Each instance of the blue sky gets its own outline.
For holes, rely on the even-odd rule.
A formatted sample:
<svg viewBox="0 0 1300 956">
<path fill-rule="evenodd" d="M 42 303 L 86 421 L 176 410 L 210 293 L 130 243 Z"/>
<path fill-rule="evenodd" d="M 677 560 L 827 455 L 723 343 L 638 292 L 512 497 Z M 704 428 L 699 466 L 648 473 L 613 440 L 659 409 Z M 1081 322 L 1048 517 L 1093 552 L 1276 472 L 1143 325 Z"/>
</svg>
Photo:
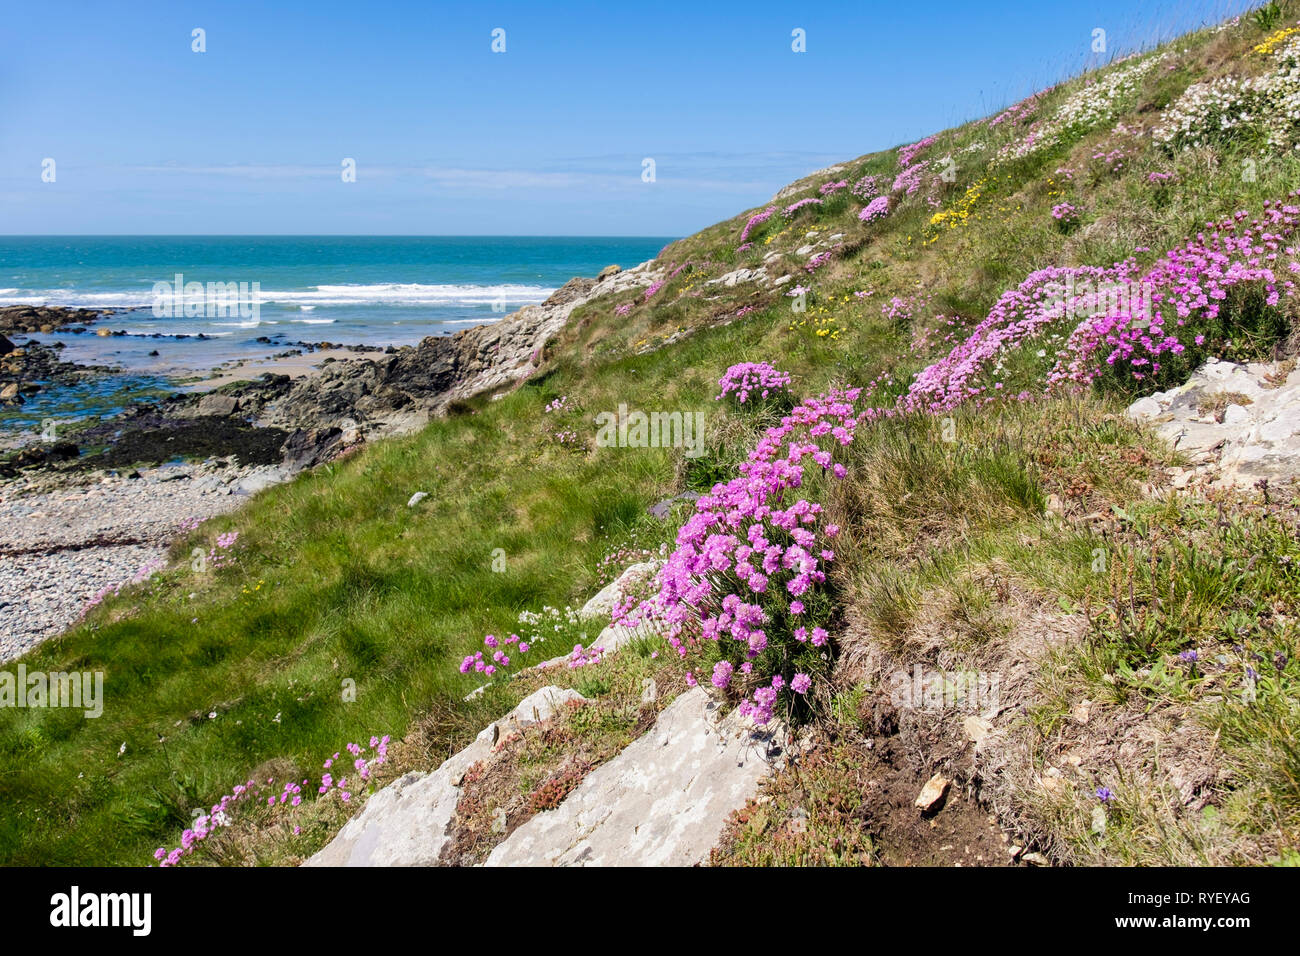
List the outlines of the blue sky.
<svg viewBox="0 0 1300 956">
<path fill-rule="evenodd" d="M 1139 47 L 1244 8 L 1242 2 L 959 3 L 639 3 L 241 2 L 56 2 L 8 4 L 0 28 L 0 234 L 407 234 L 684 235 L 762 202 L 786 182 L 833 162 L 904 142 L 995 110 L 1097 61 L 1090 48 L 1094 27 L 1107 30 L 1108 53 Z M 805 30 L 807 53 L 790 50 L 794 28 Z M 343 159 L 356 159 L 356 182 L 341 181 Z M 491 52 L 493 28 L 505 29 L 505 53 Z M 193 28 L 206 32 L 206 53 L 191 51 Z M 641 181 L 643 159 L 655 160 L 655 183 Z M 41 181 L 44 159 L 55 160 L 55 182 Z"/>
</svg>

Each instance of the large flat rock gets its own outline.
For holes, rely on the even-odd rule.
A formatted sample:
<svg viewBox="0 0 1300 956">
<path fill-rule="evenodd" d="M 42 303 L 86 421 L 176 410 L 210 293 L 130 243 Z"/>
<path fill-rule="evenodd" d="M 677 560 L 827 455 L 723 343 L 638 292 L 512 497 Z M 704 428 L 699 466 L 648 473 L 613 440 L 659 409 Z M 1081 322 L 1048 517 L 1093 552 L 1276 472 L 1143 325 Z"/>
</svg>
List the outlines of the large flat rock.
<svg viewBox="0 0 1300 956">
<path fill-rule="evenodd" d="M 703 689 L 697 688 L 679 697 L 661 714 L 653 728 L 612 760 L 593 771 L 557 809 L 538 814 L 514 832 L 489 855 L 486 866 L 689 866 L 705 862 L 721 834 L 728 816 L 756 794 L 760 782 L 780 763 L 784 756 L 783 731 L 774 725 L 768 730 L 755 729 L 735 712 L 718 721 L 717 709 Z"/>
<path fill-rule="evenodd" d="M 475 741 L 430 773 L 409 773 L 371 796 L 360 813 L 348 822 L 331 843 L 307 860 L 304 866 L 436 866 L 449 838 L 446 832 L 459 800 L 461 782 L 468 767 L 491 756 L 498 730 L 501 738 L 517 728 L 549 719 L 566 701 L 586 699 L 576 691 L 548 686 L 530 694 L 508 716 L 484 729 Z"/>
<path fill-rule="evenodd" d="M 1281 368 L 1275 363 L 1238 364 L 1211 360 L 1197 370 L 1183 386 L 1142 398 L 1128 408 L 1128 417 L 1151 424 L 1157 433 L 1196 464 L 1211 467 L 1217 474 L 1216 484 L 1248 487 L 1265 478 L 1283 480 L 1300 475 L 1300 370 L 1293 370 L 1283 378 Z M 1218 415 L 1209 409 L 1219 405 Z"/>
</svg>

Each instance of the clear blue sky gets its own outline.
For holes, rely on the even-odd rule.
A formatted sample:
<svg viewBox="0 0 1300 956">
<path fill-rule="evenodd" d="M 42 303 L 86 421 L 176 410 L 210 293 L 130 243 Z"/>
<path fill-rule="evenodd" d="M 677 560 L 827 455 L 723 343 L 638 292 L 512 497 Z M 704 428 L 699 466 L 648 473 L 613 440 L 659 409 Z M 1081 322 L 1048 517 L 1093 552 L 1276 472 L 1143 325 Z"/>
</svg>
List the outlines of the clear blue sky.
<svg viewBox="0 0 1300 956">
<path fill-rule="evenodd" d="M 996 109 L 1099 59 L 1090 50 L 1093 28 L 1105 28 L 1110 53 L 1135 48 L 1244 8 L 1243 2 L 1056 2 L 800 3 L 602 3 L 278 2 L 11 2 L 0 20 L 0 234 L 476 234 L 683 235 L 765 200 L 780 186 L 823 165 L 907 141 Z M 807 53 L 791 52 L 792 29 L 806 30 Z M 341 161 L 357 160 L 357 182 L 341 182 Z M 205 29 L 207 52 L 191 52 L 191 30 Z M 491 52 L 491 30 L 506 30 L 506 53 Z M 641 182 L 642 159 L 655 159 L 657 182 Z M 41 182 L 43 159 L 55 159 L 56 182 Z"/>
</svg>

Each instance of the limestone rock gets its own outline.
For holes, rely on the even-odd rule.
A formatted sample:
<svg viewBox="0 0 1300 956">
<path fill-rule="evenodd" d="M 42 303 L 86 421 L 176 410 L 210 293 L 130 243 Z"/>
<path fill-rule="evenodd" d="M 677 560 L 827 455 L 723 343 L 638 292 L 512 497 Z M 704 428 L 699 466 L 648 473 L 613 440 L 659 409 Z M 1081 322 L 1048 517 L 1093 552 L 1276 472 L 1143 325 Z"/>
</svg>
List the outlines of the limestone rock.
<svg viewBox="0 0 1300 956">
<path fill-rule="evenodd" d="M 607 585 L 593 597 L 586 602 L 579 613 L 582 618 L 603 618 L 607 620 L 611 617 L 614 609 L 621 597 L 621 593 L 634 582 L 639 581 L 658 571 L 659 561 L 648 561 L 631 565 L 614 581 Z"/>
<path fill-rule="evenodd" d="M 1273 363 L 1243 364 L 1210 360 L 1195 372 L 1184 385 L 1140 399 L 1126 410 L 1130 418 L 1151 423 L 1158 434 L 1195 463 L 1215 470 L 1215 485 L 1248 487 L 1265 478 L 1286 479 L 1300 474 L 1300 370 L 1292 370 L 1284 376 L 1282 367 Z"/>
<path fill-rule="evenodd" d="M 305 862 L 305 866 L 409 866 L 436 865 L 448 838 L 446 831 L 459 799 L 459 784 L 468 768 L 491 755 L 494 740 L 502 733 L 550 718 L 568 700 L 586 700 L 577 691 L 547 686 L 531 694 L 504 718 L 481 731 L 475 741 L 430 773 L 410 773 L 370 796 L 360 814 L 349 821 L 329 844 Z"/>
<path fill-rule="evenodd" d="M 612 760 L 596 769 L 554 810 L 535 815 L 493 850 L 485 866 L 605 865 L 610 866 L 689 866 L 704 862 L 721 835 L 728 813 L 743 806 L 782 758 L 783 730 L 777 726 L 769 730 L 752 729 L 735 711 L 720 722 L 704 691 L 698 687 L 677 698 L 660 716 L 653 728 Z"/>
<path fill-rule="evenodd" d="M 597 647 L 602 649 L 602 656 L 614 653 L 634 639 L 653 636 L 658 633 L 654 625 L 648 622 L 636 624 L 635 628 L 612 622 L 612 613 L 624 590 L 646 580 L 658 570 L 660 562 L 651 560 L 630 566 L 613 582 L 605 587 L 587 602 L 579 612 L 579 618 L 592 620 L 602 627 L 596 639 L 588 643 L 588 648 Z M 543 661 L 535 666 L 540 670 L 565 664 L 569 659 L 569 653 Z"/>
<path fill-rule="evenodd" d="M 734 287 L 739 284 L 757 281 L 765 279 L 767 275 L 765 267 L 760 267 L 756 269 L 741 268 L 714 279 L 707 280 L 705 285 L 721 285 L 725 287 Z"/>
</svg>

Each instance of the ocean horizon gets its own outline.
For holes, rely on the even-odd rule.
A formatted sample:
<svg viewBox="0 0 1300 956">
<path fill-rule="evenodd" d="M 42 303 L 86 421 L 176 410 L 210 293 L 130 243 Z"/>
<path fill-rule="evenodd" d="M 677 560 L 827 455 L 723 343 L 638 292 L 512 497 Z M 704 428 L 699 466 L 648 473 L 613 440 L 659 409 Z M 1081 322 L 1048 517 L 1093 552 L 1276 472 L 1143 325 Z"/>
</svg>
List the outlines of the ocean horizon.
<svg viewBox="0 0 1300 956">
<path fill-rule="evenodd" d="M 0 415 L 0 428 L 29 428 L 44 415 L 105 414 L 118 406 L 120 396 L 167 388 L 170 383 L 232 362 L 261 360 L 308 341 L 378 347 L 414 345 L 424 338 L 494 321 L 526 305 L 539 303 L 574 276 L 593 276 L 610 263 L 627 268 L 654 257 L 670 237 L 474 236 L 146 236 L 0 236 L 0 307 L 25 305 L 124 310 L 79 333 L 70 330 L 32 334 L 30 340 L 61 346 L 63 361 L 120 367 L 122 375 L 79 389 L 53 388 L 25 408 Z M 210 284 L 230 286 L 232 299 L 213 301 Z M 159 299 L 158 287 L 186 286 L 180 296 Z M 96 329 L 123 331 L 126 335 L 96 336 Z"/>
</svg>

